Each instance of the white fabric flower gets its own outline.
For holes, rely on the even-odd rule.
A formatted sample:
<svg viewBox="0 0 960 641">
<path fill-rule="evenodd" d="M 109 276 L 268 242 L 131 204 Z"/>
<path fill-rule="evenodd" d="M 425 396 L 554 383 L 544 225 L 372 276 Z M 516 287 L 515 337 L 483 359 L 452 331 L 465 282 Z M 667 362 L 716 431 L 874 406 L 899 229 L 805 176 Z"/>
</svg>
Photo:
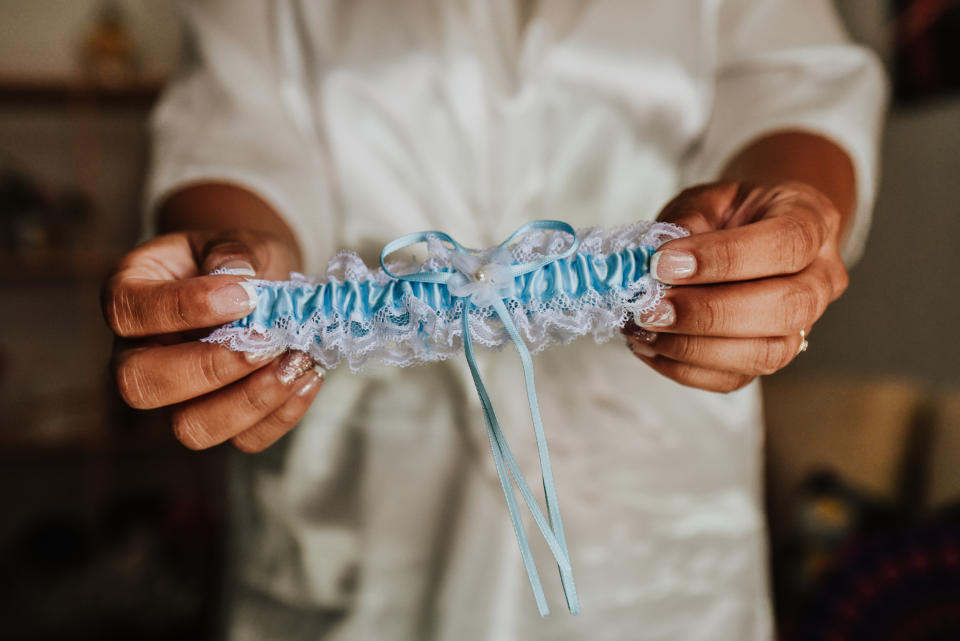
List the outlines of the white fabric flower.
<svg viewBox="0 0 960 641">
<path fill-rule="evenodd" d="M 513 258 L 509 248 L 501 247 L 481 253 L 450 252 L 450 262 L 457 272 L 447 283 L 450 294 L 456 297 L 468 298 L 479 307 L 486 307 L 510 295 L 514 277 L 511 270 Z"/>
</svg>

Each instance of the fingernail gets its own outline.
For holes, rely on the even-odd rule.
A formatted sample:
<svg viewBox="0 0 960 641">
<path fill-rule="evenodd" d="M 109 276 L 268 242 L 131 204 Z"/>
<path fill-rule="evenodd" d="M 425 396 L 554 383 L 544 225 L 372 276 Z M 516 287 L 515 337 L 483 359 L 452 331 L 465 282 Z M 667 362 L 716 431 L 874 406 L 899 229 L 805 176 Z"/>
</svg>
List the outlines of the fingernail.
<svg viewBox="0 0 960 641">
<path fill-rule="evenodd" d="M 650 261 L 650 271 L 657 280 L 667 280 L 671 281 L 690 277 L 695 273 L 697 265 L 695 256 L 687 251 L 669 250 L 655 252 Z"/>
<path fill-rule="evenodd" d="M 224 314 L 249 313 L 258 305 L 258 294 L 256 288 L 250 283 L 242 281 L 237 283 L 231 283 L 213 291 L 209 296 L 210 305 L 217 313 Z"/>
<path fill-rule="evenodd" d="M 627 343 L 633 353 L 639 355 L 649 358 L 653 358 L 657 355 L 654 349 L 645 343 L 632 340 L 628 340 Z"/>
<path fill-rule="evenodd" d="M 275 358 L 285 351 L 285 348 L 282 347 L 264 352 L 245 352 L 244 356 L 248 363 L 255 364 L 269 361 Z"/>
<path fill-rule="evenodd" d="M 233 259 L 223 263 L 210 272 L 216 274 L 223 274 L 254 277 L 256 276 L 256 272 L 251 263 L 242 259 Z"/>
<path fill-rule="evenodd" d="M 631 319 L 624 326 L 621 331 L 624 335 L 635 338 L 647 344 L 652 344 L 657 340 L 658 334 L 655 332 L 647 330 L 639 326 Z"/>
<path fill-rule="evenodd" d="M 658 336 L 657 332 L 649 331 L 642 328 L 638 328 L 636 332 L 632 335 L 636 338 L 645 344 L 652 345 L 657 340 Z"/>
<path fill-rule="evenodd" d="M 298 379 L 313 367 L 314 363 L 313 359 L 305 352 L 297 350 L 292 350 L 285 355 L 281 361 L 278 372 L 278 378 L 282 384 L 288 385 Z"/>
<path fill-rule="evenodd" d="M 638 324 L 643 327 L 668 327 L 673 325 L 676 320 L 676 314 L 673 306 L 668 300 L 662 300 L 655 308 L 638 319 Z"/>
<path fill-rule="evenodd" d="M 319 365 L 315 365 L 313 369 L 314 373 L 309 379 L 307 383 L 302 386 L 297 392 L 297 396 L 305 396 L 313 391 L 321 381 L 323 381 L 325 372 Z"/>
</svg>

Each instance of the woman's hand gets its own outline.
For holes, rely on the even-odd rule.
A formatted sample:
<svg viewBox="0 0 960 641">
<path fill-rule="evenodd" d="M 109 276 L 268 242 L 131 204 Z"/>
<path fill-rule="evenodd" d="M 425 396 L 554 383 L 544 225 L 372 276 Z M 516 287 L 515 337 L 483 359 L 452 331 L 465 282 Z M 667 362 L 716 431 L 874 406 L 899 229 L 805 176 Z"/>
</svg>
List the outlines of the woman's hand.
<svg viewBox="0 0 960 641">
<path fill-rule="evenodd" d="M 723 393 L 739 389 L 760 375 L 773 373 L 790 363 L 799 352 L 802 340 L 801 330 L 808 333 L 830 303 L 841 295 L 848 285 L 848 276 L 838 250 L 841 217 L 831 200 L 806 183 L 797 182 L 757 185 L 739 181 L 726 181 L 688 188 L 667 205 L 657 220 L 671 222 L 689 230 L 691 236 L 666 243 L 656 252 L 650 266 L 657 279 L 673 285 L 656 309 L 630 323 L 623 330 L 635 355 L 661 374 L 685 385 Z"/>
<path fill-rule="evenodd" d="M 303 416 L 322 383 L 323 373 L 305 352 L 277 353 L 254 359 L 219 345 L 197 342 L 198 331 L 247 316 L 256 307 L 255 293 L 244 277 L 285 278 L 295 266 L 297 251 L 287 240 L 260 232 L 181 231 L 156 237 L 126 255 L 103 287 L 102 302 L 105 319 L 117 337 L 113 361 L 119 392 L 128 404 L 139 409 L 170 407 L 173 433 L 180 442 L 190 449 L 203 449 L 229 440 L 239 449 L 248 453 L 262 450 L 282 436 Z M 228 270 L 230 274 L 206 275 L 216 270 Z"/>
</svg>

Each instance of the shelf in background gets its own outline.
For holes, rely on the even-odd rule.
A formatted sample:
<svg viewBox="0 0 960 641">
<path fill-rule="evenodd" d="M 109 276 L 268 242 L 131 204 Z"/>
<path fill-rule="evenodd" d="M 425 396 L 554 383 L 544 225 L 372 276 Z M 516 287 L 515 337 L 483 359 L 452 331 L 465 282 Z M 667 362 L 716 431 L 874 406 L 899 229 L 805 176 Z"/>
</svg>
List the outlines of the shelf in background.
<svg viewBox="0 0 960 641">
<path fill-rule="evenodd" d="M 43 281 L 98 281 L 104 278 L 120 258 L 120 252 L 112 253 L 101 250 L 71 249 L 47 249 L 18 252 L 0 252 L 0 283 L 8 283 L 18 281 L 30 282 Z"/>
<path fill-rule="evenodd" d="M 77 103 L 82 104 L 92 103 L 100 106 L 121 107 L 144 109 L 151 107 L 159 95 L 165 83 L 165 78 L 145 78 L 134 83 L 119 86 L 94 84 L 77 77 L 24 77 L 0 75 L 0 105 L 20 104 L 57 106 Z"/>
</svg>

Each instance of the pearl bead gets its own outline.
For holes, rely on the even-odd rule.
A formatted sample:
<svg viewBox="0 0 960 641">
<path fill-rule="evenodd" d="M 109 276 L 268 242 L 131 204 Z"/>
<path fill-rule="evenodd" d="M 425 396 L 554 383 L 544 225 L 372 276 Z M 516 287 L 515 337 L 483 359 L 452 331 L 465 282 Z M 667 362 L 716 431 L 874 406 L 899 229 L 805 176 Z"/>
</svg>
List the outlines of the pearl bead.
<svg viewBox="0 0 960 641">
<path fill-rule="evenodd" d="M 487 272 L 482 267 L 476 271 L 474 275 L 474 279 L 478 282 L 485 282 L 488 277 Z"/>
</svg>

